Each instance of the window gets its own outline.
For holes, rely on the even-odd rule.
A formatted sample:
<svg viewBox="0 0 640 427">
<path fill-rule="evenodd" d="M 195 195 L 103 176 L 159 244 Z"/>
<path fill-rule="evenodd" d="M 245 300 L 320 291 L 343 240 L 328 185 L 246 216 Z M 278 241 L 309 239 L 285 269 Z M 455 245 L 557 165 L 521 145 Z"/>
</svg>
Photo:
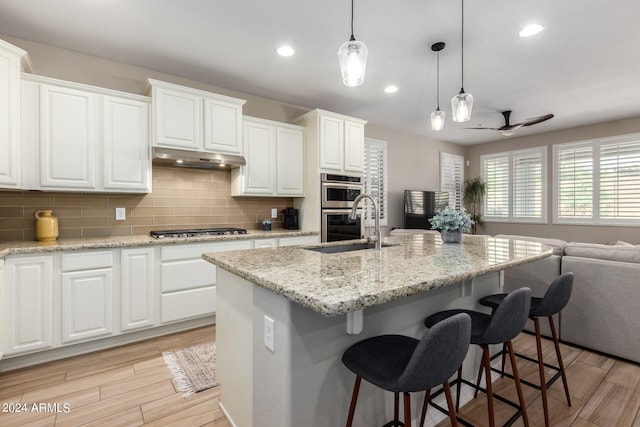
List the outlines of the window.
<svg viewBox="0 0 640 427">
<path fill-rule="evenodd" d="M 464 160 L 463 156 L 440 152 L 440 176 L 441 190 L 449 193 L 449 206 L 457 209 L 461 209 L 463 205 L 462 203 L 464 187 Z"/>
<path fill-rule="evenodd" d="M 618 137 L 555 145 L 553 149 L 554 161 L 554 174 L 557 184 L 554 195 L 554 222 L 559 223 L 599 224 L 612 225 L 638 225 L 640 221 L 640 133 Z"/>
<path fill-rule="evenodd" d="M 546 223 L 546 163 L 547 151 L 545 146 L 539 148 L 486 155 L 481 156 L 482 178 L 487 184 L 487 192 L 483 208 L 483 216 L 486 221 L 527 222 L 536 223 Z"/>
<path fill-rule="evenodd" d="M 387 226 L 387 145 L 386 141 L 376 140 L 365 138 L 364 167 L 364 175 L 363 173 L 365 191 L 371 194 L 378 200 L 380 208 L 380 216 L 381 226 Z M 373 215 L 369 211 L 369 207 L 365 213 L 365 225 L 370 226 L 374 225 Z"/>
</svg>

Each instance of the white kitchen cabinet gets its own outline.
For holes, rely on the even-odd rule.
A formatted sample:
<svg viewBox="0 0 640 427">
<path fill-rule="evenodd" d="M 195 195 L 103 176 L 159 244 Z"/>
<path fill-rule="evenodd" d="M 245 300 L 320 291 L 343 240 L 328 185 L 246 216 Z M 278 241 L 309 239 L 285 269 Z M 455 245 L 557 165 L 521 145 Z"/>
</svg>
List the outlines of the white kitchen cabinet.
<svg viewBox="0 0 640 427">
<path fill-rule="evenodd" d="M 21 64 L 25 63 L 22 68 L 27 68 L 28 58 L 26 51 L 0 40 L 0 188 L 20 188 L 21 180 L 20 168 L 21 164 L 20 135 L 20 78 Z"/>
<path fill-rule="evenodd" d="M 11 257 L 5 260 L 4 293 L 3 310 L 4 331 L 3 348 L 5 356 L 47 349 L 53 346 L 53 336 L 54 324 L 53 310 L 54 304 L 53 255 L 43 256 L 25 256 Z"/>
<path fill-rule="evenodd" d="M 121 250 L 120 257 L 120 329 L 123 332 L 155 326 L 156 289 L 155 280 L 154 248 L 132 248 Z"/>
<path fill-rule="evenodd" d="M 256 196 L 280 196 L 295 197 L 304 196 L 304 131 L 303 127 L 268 120 L 245 116 L 243 125 L 244 153 L 247 164 L 231 171 L 231 192 L 233 196 L 251 195 Z"/>
<path fill-rule="evenodd" d="M 259 248 L 277 248 L 279 244 L 279 239 L 256 239 L 254 244 L 254 248 L 258 249 Z"/>
<path fill-rule="evenodd" d="M 316 109 L 298 118 L 293 122 L 303 125 L 307 128 L 308 150 L 317 150 L 317 154 L 307 157 L 312 158 L 321 172 L 337 173 L 349 175 L 361 175 L 363 171 L 364 159 L 364 128 L 366 121 L 322 110 Z"/>
<path fill-rule="evenodd" d="M 63 254 L 61 258 L 61 297 L 62 343 L 66 344 L 104 336 L 113 335 L 114 284 L 113 275 L 113 256 L 112 251 L 100 251 L 80 253 Z"/>
<path fill-rule="evenodd" d="M 151 173 L 149 139 L 149 98 L 39 76 L 23 75 L 22 80 L 22 189 L 74 191 L 98 191 L 144 193 L 151 191 Z"/>
<path fill-rule="evenodd" d="M 252 248 L 254 243 L 250 240 L 239 240 L 235 241 L 197 244 L 162 246 L 160 253 L 160 322 L 164 324 L 214 314 L 216 310 L 216 267 L 201 258 L 203 253 L 246 249 Z"/>
<path fill-rule="evenodd" d="M 238 155 L 242 154 L 242 107 L 246 101 L 239 99 L 173 84 L 152 79 L 148 79 L 146 93 L 152 96 L 152 115 L 153 131 L 152 140 L 154 146 L 193 151 L 201 151 L 233 154 Z"/>
</svg>

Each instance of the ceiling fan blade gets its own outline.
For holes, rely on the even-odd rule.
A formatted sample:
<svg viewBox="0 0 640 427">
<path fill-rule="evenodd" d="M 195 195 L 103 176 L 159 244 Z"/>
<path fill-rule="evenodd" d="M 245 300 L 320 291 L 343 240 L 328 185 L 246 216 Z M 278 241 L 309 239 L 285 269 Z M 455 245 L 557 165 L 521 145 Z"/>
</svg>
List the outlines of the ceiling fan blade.
<svg viewBox="0 0 640 427">
<path fill-rule="evenodd" d="M 528 119 L 520 124 L 523 126 L 529 126 L 543 122 L 550 119 L 554 117 L 553 113 L 537 117 Z"/>
<path fill-rule="evenodd" d="M 499 128 L 481 127 L 473 127 L 471 128 L 464 128 L 466 129 L 483 130 L 502 130 Z"/>
</svg>

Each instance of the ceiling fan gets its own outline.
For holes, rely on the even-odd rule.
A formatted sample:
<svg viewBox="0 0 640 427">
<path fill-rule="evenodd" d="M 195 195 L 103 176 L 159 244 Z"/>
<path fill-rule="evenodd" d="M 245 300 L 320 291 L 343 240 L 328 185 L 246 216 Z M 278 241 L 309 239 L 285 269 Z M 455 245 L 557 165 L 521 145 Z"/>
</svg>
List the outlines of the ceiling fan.
<svg viewBox="0 0 640 427">
<path fill-rule="evenodd" d="M 543 122 L 550 119 L 555 116 L 552 114 L 548 114 L 541 116 L 528 119 L 523 122 L 515 124 L 510 124 L 510 120 L 511 110 L 507 110 L 500 113 L 504 116 L 505 124 L 498 128 L 485 127 L 467 128 L 465 129 L 483 129 L 496 130 L 500 132 L 503 136 L 511 136 L 515 134 L 517 130 L 524 126 L 529 126 Z"/>
</svg>

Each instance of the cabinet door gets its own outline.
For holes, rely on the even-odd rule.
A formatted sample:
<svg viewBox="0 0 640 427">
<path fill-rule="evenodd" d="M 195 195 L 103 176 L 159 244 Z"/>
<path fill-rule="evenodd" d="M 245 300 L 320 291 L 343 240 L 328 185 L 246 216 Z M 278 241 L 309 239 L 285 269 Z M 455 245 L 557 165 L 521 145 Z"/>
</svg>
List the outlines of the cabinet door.
<svg viewBox="0 0 640 427">
<path fill-rule="evenodd" d="M 103 189 L 108 190 L 138 192 L 150 192 L 150 157 L 148 127 L 148 104 L 144 102 L 108 96 L 103 97 Z"/>
<path fill-rule="evenodd" d="M 243 192 L 251 194 L 274 194 L 275 190 L 275 161 L 274 157 L 275 147 L 275 128 L 266 124 L 250 122 L 245 122 L 244 127 L 244 153 L 248 160 L 246 165 L 242 167 L 243 181 Z"/>
<path fill-rule="evenodd" d="M 42 84 L 40 88 L 40 183 L 42 187 L 50 187 L 84 189 L 96 189 L 95 152 L 96 141 L 95 118 L 95 94 L 84 91 Z"/>
<path fill-rule="evenodd" d="M 195 150 L 201 149 L 203 136 L 202 127 L 202 110 L 203 98 L 197 94 L 159 87 L 153 89 L 153 108 L 154 136 L 153 144 L 157 146 Z"/>
<path fill-rule="evenodd" d="M 2 315 L 4 319 L 4 354 L 7 355 L 45 349 L 50 348 L 53 344 L 53 256 L 38 256 L 36 257 L 29 257 L 7 258 L 5 266 L 5 279 L 3 311 Z"/>
<path fill-rule="evenodd" d="M 134 249 L 122 249 L 121 254 L 121 278 L 120 282 L 121 298 L 120 310 L 121 314 L 121 331 L 128 331 L 155 326 L 155 305 L 156 297 L 154 275 L 154 250 L 150 248 L 136 248 Z"/>
<path fill-rule="evenodd" d="M 18 131 L 19 123 L 19 90 L 20 86 L 19 75 L 19 56 L 10 51 L 0 44 L 0 188 L 18 188 L 20 181 L 20 164 Z"/>
<path fill-rule="evenodd" d="M 277 128 L 276 147 L 276 192 L 281 195 L 304 196 L 304 132 L 291 129 Z"/>
<path fill-rule="evenodd" d="M 274 248 L 278 247 L 278 240 L 276 239 L 256 239 L 254 244 L 254 248 Z"/>
<path fill-rule="evenodd" d="M 352 172 L 363 172 L 364 168 L 364 125 L 347 121 L 345 121 L 345 140 L 344 151 L 345 155 L 344 164 L 344 170 Z"/>
<path fill-rule="evenodd" d="M 242 105 L 228 104 L 212 98 L 205 97 L 204 102 L 204 150 L 206 151 L 236 154 L 242 154 Z"/>
<path fill-rule="evenodd" d="M 112 334 L 113 328 L 113 284 L 111 267 L 93 270 L 66 272 L 62 273 L 62 340 L 64 344 Z"/>
<path fill-rule="evenodd" d="M 330 117 L 320 117 L 320 168 L 341 171 L 343 167 L 344 127 L 343 120 Z"/>
</svg>

